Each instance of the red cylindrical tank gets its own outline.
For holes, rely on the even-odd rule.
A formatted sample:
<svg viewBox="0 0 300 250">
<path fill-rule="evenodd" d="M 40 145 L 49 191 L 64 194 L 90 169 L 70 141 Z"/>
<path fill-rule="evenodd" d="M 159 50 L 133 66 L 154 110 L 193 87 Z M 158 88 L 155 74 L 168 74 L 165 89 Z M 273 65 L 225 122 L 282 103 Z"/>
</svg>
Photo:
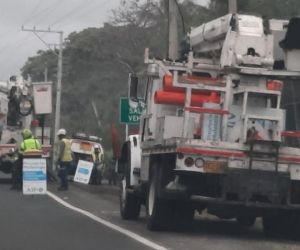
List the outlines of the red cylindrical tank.
<svg viewBox="0 0 300 250">
<path fill-rule="evenodd" d="M 166 74 L 163 78 L 163 90 L 165 91 L 174 92 L 185 93 L 185 88 L 178 87 L 174 87 L 173 84 L 173 76 L 171 75 Z M 216 84 L 221 82 L 221 80 L 216 78 L 202 77 L 198 77 L 190 75 L 186 77 L 186 80 L 191 81 L 189 84 L 196 84 L 198 80 L 199 81 L 206 83 L 204 84 L 210 85 L 214 83 Z M 207 93 L 207 91 L 199 90 L 194 90 L 196 89 L 192 90 L 192 93 L 198 94 Z"/>
<path fill-rule="evenodd" d="M 159 90 L 155 92 L 154 100 L 156 104 L 167 104 L 180 105 L 184 105 L 185 101 L 185 93 L 173 92 L 169 92 L 161 90 Z M 209 94 L 192 94 L 191 102 L 191 106 L 197 106 L 201 105 L 206 102 L 215 103 L 220 103 L 220 96 L 215 93 L 216 92 L 212 92 Z"/>
<path fill-rule="evenodd" d="M 163 90 L 166 91 L 177 92 L 181 93 L 185 92 L 185 88 L 173 87 L 173 76 L 171 75 L 166 74 L 165 76 L 164 74 L 163 81 Z"/>
</svg>

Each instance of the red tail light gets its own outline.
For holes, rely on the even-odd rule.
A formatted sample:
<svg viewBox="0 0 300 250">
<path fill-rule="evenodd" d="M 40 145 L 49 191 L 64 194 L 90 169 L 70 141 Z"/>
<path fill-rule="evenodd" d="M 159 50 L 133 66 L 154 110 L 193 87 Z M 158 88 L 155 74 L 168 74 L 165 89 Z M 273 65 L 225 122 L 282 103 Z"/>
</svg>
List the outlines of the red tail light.
<svg viewBox="0 0 300 250">
<path fill-rule="evenodd" d="M 269 80 L 267 83 L 267 88 L 268 90 L 281 91 L 283 87 L 283 82 L 278 80 Z"/>
<path fill-rule="evenodd" d="M 31 123 L 31 127 L 35 128 L 33 127 L 39 127 L 39 121 L 35 119 L 36 120 L 32 120 Z"/>
</svg>

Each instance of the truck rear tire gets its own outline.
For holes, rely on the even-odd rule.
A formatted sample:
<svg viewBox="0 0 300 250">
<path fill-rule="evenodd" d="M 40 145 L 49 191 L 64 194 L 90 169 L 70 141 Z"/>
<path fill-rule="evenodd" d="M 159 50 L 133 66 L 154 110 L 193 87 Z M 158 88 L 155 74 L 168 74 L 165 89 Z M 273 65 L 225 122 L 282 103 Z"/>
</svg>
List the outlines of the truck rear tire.
<svg viewBox="0 0 300 250">
<path fill-rule="evenodd" d="M 191 204 L 182 202 L 184 203 L 177 203 L 177 205 L 175 207 L 175 214 L 174 223 L 175 221 L 174 229 L 178 231 L 182 231 L 191 230 L 193 227 L 194 216 L 195 210 L 193 206 Z"/>
<path fill-rule="evenodd" d="M 276 220 L 275 216 L 264 216 L 262 221 L 263 225 L 263 230 L 265 235 L 270 236 L 272 236 L 276 235 L 276 229 L 277 225 L 276 225 L 277 223 L 275 222 Z"/>
<path fill-rule="evenodd" d="M 101 185 L 102 183 L 102 174 L 100 170 L 96 169 L 94 170 L 93 171 L 91 175 L 89 184 L 94 185 Z"/>
<path fill-rule="evenodd" d="M 254 216 L 240 215 L 242 216 L 237 216 L 236 219 L 239 225 L 243 226 L 244 227 L 250 227 L 254 226 L 256 219 L 256 217 Z"/>
<path fill-rule="evenodd" d="M 158 173 L 159 169 L 154 168 L 150 176 L 150 182 L 148 187 L 146 203 L 147 226 L 147 228 L 151 231 L 166 230 L 171 229 L 173 220 L 172 219 L 174 214 L 172 206 L 170 201 L 159 198 L 159 191 L 160 185 L 159 181 L 160 177 Z"/>
<path fill-rule="evenodd" d="M 102 172 L 100 170 L 96 170 L 98 171 L 97 176 L 96 184 L 98 185 L 102 185 Z"/>
<path fill-rule="evenodd" d="M 127 190 L 128 186 L 127 184 L 126 177 L 123 177 L 123 178 L 120 183 L 120 190 L 119 194 L 120 204 L 120 209 L 121 217 L 126 220 L 137 220 L 139 216 L 141 207 L 141 203 L 140 198 L 135 195 L 131 193 Z"/>
<path fill-rule="evenodd" d="M 293 228 L 293 224 L 292 217 L 287 214 L 283 213 L 277 213 L 279 214 L 268 216 L 263 216 L 263 228 L 265 235 L 273 237 L 283 237 L 288 236 L 289 238 L 291 232 L 291 228 Z"/>
</svg>

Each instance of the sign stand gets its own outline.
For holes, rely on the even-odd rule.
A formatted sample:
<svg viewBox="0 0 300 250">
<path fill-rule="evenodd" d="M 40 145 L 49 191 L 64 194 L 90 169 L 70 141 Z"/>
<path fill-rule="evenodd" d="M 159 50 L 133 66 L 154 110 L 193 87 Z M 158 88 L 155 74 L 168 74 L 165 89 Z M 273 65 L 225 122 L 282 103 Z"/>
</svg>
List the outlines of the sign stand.
<svg viewBox="0 0 300 250">
<path fill-rule="evenodd" d="M 88 184 L 90 180 L 90 179 L 94 164 L 93 162 L 83 161 L 85 160 L 79 160 L 74 177 L 74 181 L 77 182 L 85 184 Z"/>
<path fill-rule="evenodd" d="M 125 132 L 126 140 L 128 140 L 129 132 L 129 127 L 127 123 L 125 127 Z"/>
<path fill-rule="evenodd" d="M 41 142 L 43 146 L 44 142 L 44 135 L 45 121 L 45 114 L 42 114 L 41 117 L 41 124 L 40 125 L 42 129 L 41 134 L 42 132 L 41 137 Z"/>
<path fill-rule="evenodd" d="M 47 193 L 47 178 L 46 159 L 44 158 L 25 158 L 24 156 L 23 163 L 23 194 L 26 195 L 43 195 Z"/>
</svg>

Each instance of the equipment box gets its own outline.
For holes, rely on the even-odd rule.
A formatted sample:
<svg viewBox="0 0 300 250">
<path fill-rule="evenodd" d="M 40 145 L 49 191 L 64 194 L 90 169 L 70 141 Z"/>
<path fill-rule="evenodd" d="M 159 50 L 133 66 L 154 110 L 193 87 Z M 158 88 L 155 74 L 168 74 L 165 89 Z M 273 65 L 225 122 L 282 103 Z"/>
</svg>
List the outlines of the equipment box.
<svg viewBox="0 0 300 250">
<path fill-rule="evenodd" d="M 156 135 L 157 139 L 167 139 L 171 138 L 178 137 L 182 136 L 183 124 L 183 117 L 169 116 L 166 116 L 158 118 L 158 122 L 156 131 Z M 173 125 L 176 124 L 176 126 Z"/>
<path fill-rule="evenodd" d="M 300 71 L 300 49 L 295 49 L 291 50 L 286 50 L 285 53 L 285 65 L 287 70 L 292 71 Z"/>
</svg>

